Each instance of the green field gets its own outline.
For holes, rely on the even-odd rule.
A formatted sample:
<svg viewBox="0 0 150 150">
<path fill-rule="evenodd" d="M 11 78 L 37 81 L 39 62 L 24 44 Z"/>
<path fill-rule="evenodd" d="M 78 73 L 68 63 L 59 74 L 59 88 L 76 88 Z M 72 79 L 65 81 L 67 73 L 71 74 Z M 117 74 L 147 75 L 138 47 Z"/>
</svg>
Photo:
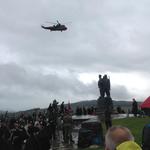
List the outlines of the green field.
<svg viewBox="0 0 150 150">
<path fill-rule="evenodd" d="M 131 118 L 117 119 L 113 120 L 113 125 L 121 125 L 129 128 L 134 136 L 135 137 L 135 141 L 140 145 L 141 145 L 142 134 L 142 130 L 145 124 L 150 123 L 150 117 L 140 118 L 136 117 L 138 118 Z M 93 149 L 89 148 L 84 150 L 104 150 L 104 148 L 99 148 Z M 105 127 L 103 123 L 104 134 L 105 132 Z"/>
</svg>

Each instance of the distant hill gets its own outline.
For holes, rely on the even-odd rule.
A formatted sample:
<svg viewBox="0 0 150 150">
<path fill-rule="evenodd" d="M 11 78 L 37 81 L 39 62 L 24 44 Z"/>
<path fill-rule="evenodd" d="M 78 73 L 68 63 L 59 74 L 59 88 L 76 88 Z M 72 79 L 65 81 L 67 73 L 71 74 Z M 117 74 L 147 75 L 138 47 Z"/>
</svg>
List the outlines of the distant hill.
<svg viewBox="0 0 150 150">
<path fill-rule="evenodd" d="M 83 107 L 83 106 L 87 108 L 87 107 L 91 107 L 92 106 L 97 107 L 97 100 L 83 100 L 83 101 L 72 103 L 71 102 L 71 107 L 74 112 L 75 112 L 75 111 L 78 105 L 78 107 Z M 126 111 L 129 109 L 131 110 L 132 106 L 132 101 L 119 100 L 119 101 L 117 100 L 113 100 L 113 105 L 115 110 L 118 106 L 119 106 Z M 22 113 L 29 114 L 31 114 L 36 111 L 37 112 L 41 111 L 42 112 L 46 110 L 48 108 L 43 109 L 37 108 L 33 108 L 33 109 L 22 111 L 17 112 L 13 113 L 10 113 L 16 116 Z M 6 113 L 6 111 L 0 111 L 0 114 L 2 114 Z M 139 104 L 142 102 L 137 103 Z M 65 104 L 66 106 L 68 105 L 66 104 Z"/>
<path fill-rule="evenodd" d="M 83 101 L 72 103 L 71 104 L 71 108 L 75 111 L 77 107 L 84 107 L 82 106 L 87 107 L 91 107 L 92 106 L 96 107 L 97 105 L 97 100 L 83 100 Z"/>
<path fill-rule="evenodd" d="M 85 100 L 83 101 L 82 101 L 74 103 L 71 104 L 72 110 L 73 108 L 74 112 L 77 106 L 81 107 L 85 106 L 83 107 L 91 107 L 92 106 L 97 107 L 97 100 Z M 118 100 L 120 101 L 116 100 L 113 100 L 113 105 L 115 110 L 118 106 L 119 106 L 126 111 L 126 110 L 130 109 L 131 111 L 132 105 L 132 101 Z M 139 104 L 142 102 L 137 103 Z"/>
</svg>

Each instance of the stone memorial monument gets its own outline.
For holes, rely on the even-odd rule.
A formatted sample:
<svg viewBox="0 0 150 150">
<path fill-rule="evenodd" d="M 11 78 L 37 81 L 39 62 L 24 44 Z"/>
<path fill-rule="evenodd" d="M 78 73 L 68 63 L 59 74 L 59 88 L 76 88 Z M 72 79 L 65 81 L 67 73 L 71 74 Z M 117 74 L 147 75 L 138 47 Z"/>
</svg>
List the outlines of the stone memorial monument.
<svg viewBox="0 0 150 150">
<path fill-rule="evenodd" d="M 105 112 L 106 110 L 110 112 L 111 113 L 113 109 L 113 103 L 111 98 L 110 89 L 111 89 L 110 80 L 107 76 L 108 75 L 104 75 L 103 77 L 100 75 L 99 74 L 98 87 L 100 92 L 100 96 L 97 100 L 97 104 L 98 108 L 97 111 L 97 115 L 98 115 L 100 120 L 103 121 L 105 118 Z"/>
</svg>

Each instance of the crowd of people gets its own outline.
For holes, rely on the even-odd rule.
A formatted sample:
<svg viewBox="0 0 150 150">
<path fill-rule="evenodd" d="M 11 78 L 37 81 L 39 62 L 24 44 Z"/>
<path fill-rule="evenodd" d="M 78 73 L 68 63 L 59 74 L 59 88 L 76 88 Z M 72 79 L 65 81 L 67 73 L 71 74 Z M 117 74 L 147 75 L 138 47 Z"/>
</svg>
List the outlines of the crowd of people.
<svg viewBox="0 0 150 150">
<path fill-rule="evenodd" d="M 72 111 L 70 105 L 65 106 L 63 101 L 58 107 L 58 102 L 55 100 L 50 104 L 46 111 L 42 112 L 34 112 L 30 115 L 26 115 L 22 113 L 22 114 L 15 118 L 7 119 L 7 113 L 1 118 L 0 123 L 0 150 L 48 150 L 52 147 L 52 143 L 57 140 L 58 137 L 63 136 L 63 143 L 70 143 L 68 144 L 74 143 L 72 136 L 73 124 L 72 115 Z M 134 139 L 131 133 L 127 128 L 118 126 L 112 126 L 111 117 L 111 113 L 105 110 L 105 121 L 107 132 L 105 138 L 105 146 L 106 144 L 105 150 L 125 150 L 124 147 L 128 150 L 128 146 L 134 147 L 138 150 L 142 150 L 134 141 Z M 86 114 L 93 115 L 96 111 L 96 107 L 90 107 L 86 108 L 84 107 L 77 107 L 76 111 L 76 115 L 88 115 Z M 137 109 L 137 104 L 135 104 L 135 100 L 134 98 L 132 108 L 134 114 L 135 106 Z"/>
<path fill-rule="evenodd" d="M 5 117 L 1 118 L 0 123 L 0 149 L 3 150 L 49 150 L 52 144 L 52 142 L 56 140 L 59 135 L 59 134 L 61 130 L 63 137 L 63 141 L 61 141 L 65 143 L 69 143 L 73 142 L 72 138 L 72 134 L 71 134 L 73 126 L 73 123 L 70 111 L 67 107 L 64 106 L 64 102 L 63 101 L 59 108 L 58 103 L 55 99 L 52 104 L 50 104 L 46 112 L 47 113 L 38 112 L 38 114 L 34 112 L 32 115 L 27 116 L 23 114 L 20 115 L 16 118 L 12 118 L 8 120 L 7 117 Z"/>
<path fill-rule="evenodd" d="M 83 106 L 84 107 L 81 107 L 77 106 L 75 114 L 78 116 L 83 115 L 95 115 L 96 113 L 96 107 L 92 106 L 91 107 L 87 107 L 87 108 Z"/>
</svg>

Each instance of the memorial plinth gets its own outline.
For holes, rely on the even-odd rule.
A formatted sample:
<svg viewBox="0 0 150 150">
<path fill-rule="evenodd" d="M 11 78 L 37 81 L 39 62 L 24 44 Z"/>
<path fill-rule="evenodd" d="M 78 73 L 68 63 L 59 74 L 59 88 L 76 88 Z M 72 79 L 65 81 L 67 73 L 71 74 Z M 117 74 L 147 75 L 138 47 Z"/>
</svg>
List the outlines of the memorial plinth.
<svg viewBox="0 0 150 150">
<path fill-rule="evenodd" d="M 104 119 L 105 115 L 104 115 L 106 110 L 109 110 L 109 112 L 112 112 L 113 108 L 113 102 L 111 98 L 112 97 L 99 97 L 97 100 L 97 110 L 96 114 L 97 114 L 99 119 L 102 121 L 104 121 Z"/>
</svg>

